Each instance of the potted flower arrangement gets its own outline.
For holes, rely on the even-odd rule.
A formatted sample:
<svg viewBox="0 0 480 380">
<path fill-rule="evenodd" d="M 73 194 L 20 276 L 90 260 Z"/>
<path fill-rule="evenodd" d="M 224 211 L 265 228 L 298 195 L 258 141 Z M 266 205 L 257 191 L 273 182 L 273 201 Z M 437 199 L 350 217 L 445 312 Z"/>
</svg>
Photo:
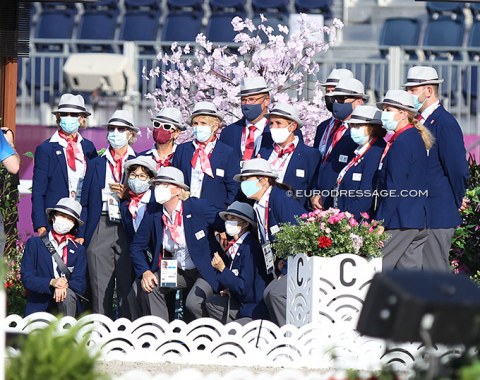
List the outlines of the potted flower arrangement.
<svg viewBox="0 0 480 380">
<path fill-rule="evenodd" d="M 366 212 L 358 222 L 351 213 L 332 208 L 324 211 L 318 210 L 299 216 L 298 225 L 284 224 L 276 235 L 274 246 L 277 256 L 288 258 L 287 313 L 287 323 L 299 326 L 309 323 L 347 321 L 354 324 L 359 314 L 371 280 L 376 271 L 381 271 L 381 249 L 387 237 L 380 221 L 370 219 Z"/>
</svg>

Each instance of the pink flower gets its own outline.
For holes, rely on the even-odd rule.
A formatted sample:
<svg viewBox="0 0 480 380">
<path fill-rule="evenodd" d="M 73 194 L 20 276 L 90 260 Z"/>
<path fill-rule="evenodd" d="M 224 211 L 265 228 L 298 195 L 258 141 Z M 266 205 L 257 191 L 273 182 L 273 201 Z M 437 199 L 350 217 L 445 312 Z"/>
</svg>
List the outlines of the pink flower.
<svg viewBox="0 0 480 380">
<path fill-rule="evenodd" d="M 301 215 L 300 218 L 303 219 L 307 219 L 308 215 L 305 213 Z"/>
<path fill-rule="evenodd" d="M 364 212 L 360 213 L 361 217 L 367 220 L 371 219 L 370 218 L 369 214 L 367 212 Z"/>
<path fill-rule="evenodd" d="M 331 233 L 331 229 L 327 227 L 328 228 L 324 228 L 326 229 L 324 230 L 326 234 L 330 234 Z"/>
<path fill-rule="evenodd" d="M 350 226 L 354 227 L 358 225 L 358 223 L 355 218 L 350 218 L 349 223 Z"/>
<path fill-rule="evenodd" d="M 325 222 L 321 222 L 320 225 L 320 230 L 325 230 L 326 225 Z"/>
<path fill-rule="evenodd" d="M 368 231 L 369 233 L 373 233 L 374 232 L 374 228 L 372 227 L 370 227 Z"/>
<path fill-rule="evenodd" d="M 338 222 L 335 216 L 333 215 L 329 217 L 327 221 L 330 224 L 334 224 Z"/>
<path fill-rule="evenodd" d="M 366 227 L 370 227 L 369 223 L 365 221 L 362 221 L 362 226 Z"/>
</svg>

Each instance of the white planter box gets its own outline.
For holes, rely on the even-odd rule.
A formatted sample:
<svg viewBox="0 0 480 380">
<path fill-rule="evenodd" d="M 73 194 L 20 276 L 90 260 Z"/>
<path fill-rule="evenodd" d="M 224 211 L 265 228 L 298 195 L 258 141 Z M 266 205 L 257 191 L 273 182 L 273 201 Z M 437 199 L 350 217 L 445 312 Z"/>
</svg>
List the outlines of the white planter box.
<svg viewBox="0 0 480 380">
<path fill-rule="evenodd" d="M 350 322 L 355 328 L 369 285 L 374 274 L 382 269 L 382 258 L 366 259 L 354 254 L 344 254 L 333 257 L 309 257 L 303 254 L 288 257 L 287 313 L 287 323 L 297 326 L 302 326 L 308 323 L 323 323 L 328 321 L 332 323 L 341 321 Z"/>
</svg>

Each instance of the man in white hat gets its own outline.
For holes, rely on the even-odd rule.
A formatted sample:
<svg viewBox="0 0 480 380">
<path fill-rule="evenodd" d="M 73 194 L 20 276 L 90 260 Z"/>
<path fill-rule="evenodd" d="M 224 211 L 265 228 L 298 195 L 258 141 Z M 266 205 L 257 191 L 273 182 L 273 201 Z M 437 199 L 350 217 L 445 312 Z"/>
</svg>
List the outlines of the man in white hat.
<svg viewBox="0 0 480 380">
<path fill-rule="evenodd" d="M 220 141 L 232 147 L 243 162 L 244 161 L 256 157 L 261 147 L 270 147 L 273 143 L 270 133 L 270 129 L 268 121 L 265 117 L 270 103 L 270 97 L 269 92 L 271 89 L 267 84 L 263 77 L 259 76 L 258 77 L 244 78 L 241 83 L 239 95 L 241 100 L 241 110 L 244 117 L 236 122 L 228 126 L 223 129 L 220 137 Z"/>
<path fill-rule="evenodd" d="M 296 196 L 305 208 L 308 208 L 309 199 L 311 191 L 316 187 L 316 182 L 318 174 L 318 168 L 320 164 L 320 155 L 319 151 L 304 144 L 303 140 L 294 134 L 303 124 L 299 116 L 298 110 L 292 105 L 277 102 L 266 116 L 269 121 L 272 138 L 274 142 L 271 147 L 265 147 L 261 149 L 259 153 L 261 157 L 269 161 L 273 169 L 278 172 L 278 177 L 277 181 L 284 183 L 293 188 Z"/>
<path fill-rule="evenodd" d="M 45 215 L 45 209 L 54 206 L 59 199 L 67 196 L 80 202 L 83 182 L 89 161 L 97 156 L 97 151 L 93 143 L 80 135 L 79 128 L 86 128 L 86 118 L 91 114 L 86 110 L 83 96 L 68 93 L 61 96 L 57 109 L 51 112 L 55 115 L 58 129 L 51 138 L 45 141 L 36 148 L 34 159 L 34 166 L 32 184 L 32 219 L 34 230 L 40 235 L 44 234 L 49 227 Z"/>
<path fill-rule="evenodd" d="M 169 322 L 168 302 L 166 296 L 177 289 L 183 289 L 187 295 L 185 305 L 189 320 L 208 316 L 204 304 L 206 298 L 218 291 L 218 280 L 214 269 L 211 265 L 213 254 L 212 249 L 220 249 L 212 231 L 224 225 L 218 215 L 219 210 L 203 200 L 189 197 L 189 188 L 185 182 L 183 173 L 175 167 L 161 167 L 153 181 L 156 204 L 149 207 L 130 247 L 130 252 L 141 294 L 143 315 L 155 315 Z M 149 259 L 148 250 L 153 254 L 153 258 Z"/>
<path fill-rule="evenodd" d="M 195 104 L 189 123 L 193 129 L 194 140 L 179 145 L 173 159 L 173 165 L 181 170 L 185 175 L 185 183 L 189 186 L 192 197 L 205 199 L 220 209 L 224 209 L 236 199 L 239 191 L 238 183 L 233 180 L 233 176 L 239 172 L 239 159 L 236 155 L 233 148 L 217 140 L 216 135 L 224 116 L 219 112 L 214 104 L 210 102 L 203 101 Z"/>
<path fill-rule="evenodd" d="M 92 294 L 92 306 L 93 312 L 105 315 L 113 319 L 114 284 L 116 283 L 119 316 L 130 318 L 130 307 L 127 299 L 133 280 L 132 266 L 128 252 L 128 244 L 125 231 L 121 222 L 120 207 L 120 195 L 123 191 L 124 175 L 124 166 L 127 161 L 134 158 L 136 154 L 131 146 L 135 141 L 139 128 L 134 125 L 133 116 L 129 111 L 117 110 L 111 116 L 106 127 L 107 133 L 108 147 L 101 156 L 94 159 L 88 166 L 83 186 L 81 203 L 83 207 L 82 215 L 85 225 L 80 231 L 79 235 L 87 248 L 87 254 L 90 283 Z"/>
<path fill-rule="evenodd" d="M 155 143 L 152 149 L 139 153 L 140 156 L 149 156 L 156 161 L 157 172 L 162 166 L 172 166 L 173 156 L 178 146 L 174 143 L 182 131 L 186 129 L 181 112 L 179 109 L 172 107 L 165 107 L 159 111 L 154 118 L 151 118 L 153 130 L 152 136 Z"/>
<path fill-rule="evenodd" d="M 86 291 L 87 265 L 85 247 L 75 242 L 75 235 L 78 230 L 79 226 L 83 224 L 80 218 L 81 206 L 78 202 L 70 198 L 62 198 L 51 208 L 46 209 L 48 224 L 52 227 L 50 233 L 37 237 L 32 237 L 27 241 L 21 264 L 21 276 L 23 285 L 28 292 L 25 315 L 29 315 L 38 312 L 59 312 L 67 316 L 75 317 L 77 313 L 77 303 Z"/>
<path fill-rule="evenodd" d="M 449 257 L 451 243 L 456 227 L 463 223 L 459 210 L 465 206 L 463 201 L 469 177 L 469 173 L 462 131 L 456 119 L 439 102 L 439 86 L 442 82 L 434 68 L 426 66 L 413 66 L 408 72 L 405 87 L 414 97 L 414 105 L 419 113 L 418 120 L 429 129 L 435 139 L 434 144 L 429 151 L 428 160 L 428 189 L 427 208 L 429 236 L 424 248 L 423 263 L 423 269 L 428 270 L 451 271 Z"/>
<path fill-rule="evenodd" d="M 335 186 L 336 181 L 340 172 L 355 155 L 355 150 L 358 146 L 351 138 L 348 126 L 348 121 L 353 111 L 358 105 L 362 105 L 369 99 L 365 93 L 363 84 L 359 80 L 352 78 L 344 78 L 340 79 L 334 91 L 328 95 L 334 99 L 332 107 L 332 114 L 335 119 L 334 125 L 329 136 L 322 136 L 328 147 L 323 155 L 318 177 L 317 188 L 323 191 L 331 191 Z M 315 209 L 328 208 L 333 206 L 333 198 L 329 196 L 324 196 L 314 195 L 311 199 L 312 205 Z"/>
</svg>

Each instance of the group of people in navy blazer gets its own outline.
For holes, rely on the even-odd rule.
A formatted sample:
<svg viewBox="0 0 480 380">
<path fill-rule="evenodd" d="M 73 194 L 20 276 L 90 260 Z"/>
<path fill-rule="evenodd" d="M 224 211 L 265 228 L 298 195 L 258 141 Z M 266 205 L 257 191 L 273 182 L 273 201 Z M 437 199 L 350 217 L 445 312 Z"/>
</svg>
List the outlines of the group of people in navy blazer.
<svg viewBox="0 0 480 380">
<path fill-rule="evenodd" d="M 75 268 L 72 273 L 85 275 L 81 285 L 66 280 L 40 238 L 32 238 L 27 247 L 22 266 L 23 282 L 30 293 L 26 313 L 49 310 L 55 303 L 63 313 L 79 313 L 79 296 L 90 299 L 89 308 L 96 313 L 133 319 L 146 315 L 154 315 L 171 320 L 174 296 L 180 289 L 184 299 L 184 319 L 188 321 L 202 317 L 211 317 L 223 322 L 269 319 L 281 326 L 286 323 L 287 267 L 285 260 L 276 259 L 272 244 L 283 223 L 297 224 L 297 217 L 313 209 L 338 208 L 352 213 L 359 221 L 366 216 L 382 220 L 389 237 L 382 249 L 384 270 L 449 270 L 448 253 L 455 228 L 461 223 L 460 213 L 468 180 L 468 169 L 460 126 L 438 101 L 438 87 L 441 82 L 435 69 L 424 65 L 410 68 L 404 90 L 389 90 L 377 107 L 365 104 L 368 100 L 363 84 L 347 69 L 334 69 L 325 82 L 325 104 L 333 116 L 318 126 L 313 147 L 305 145 L 300 129 L 303 124 L 295 105 L 279 103 L 271 105 L 270 89 L 263 77 L 244 78 L 240 88 L 242 119 L 222 129 L 223 115 L 212 102 L 204 101 L 196 103 L 186 124 L 179 109 L 172 107 L 161 108 L 152 120 L 154 146 L 138 155 L 132 149 L 138 130 L 129 111 L 116 110 L 106 125 L 108 146 L 99 157 L 93 145 L 77 133 L 89 114 L 80 95 L 62 95 L 56 114 L 59 129 L 52 138 L 38 147 L 36 151 L 32 195 L 32 219 L 39 236 L 47 236 L 58 252 L 65 246 L 71 251 L 66 264 Z M 192 126 L 194 140 L 180 144 L 175 141 L 186 125 Z M 64 239 L 56 229 L 56 219 L 68 219 L 72 224 Z M 71 213 L 55 208 L 67 201 Z M 117 294 L 117 315 L 114 315 L 114 290 Z M 32 281 L 37 275 L 45 280 Z"/>
</svg>

